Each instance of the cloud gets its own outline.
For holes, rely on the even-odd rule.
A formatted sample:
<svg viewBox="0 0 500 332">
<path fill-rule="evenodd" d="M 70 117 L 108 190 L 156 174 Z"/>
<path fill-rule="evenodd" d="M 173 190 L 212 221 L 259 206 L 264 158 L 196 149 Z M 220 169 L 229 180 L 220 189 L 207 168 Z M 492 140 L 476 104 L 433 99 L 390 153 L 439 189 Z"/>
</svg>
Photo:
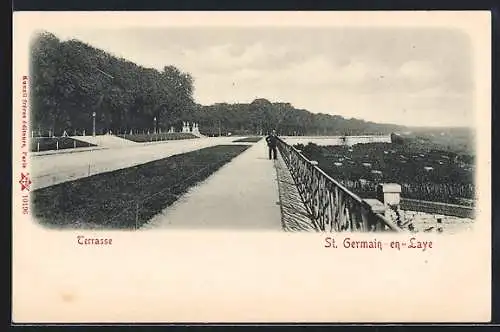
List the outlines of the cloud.
<svg viewBox="0 0 500 332">
<path fill-rule="evenodd" d="M 354 58 L 349 61 L 339 63 L 323 55 L 316 55 L 288 64 L 284 64 L 279 68 L 272 68 L 259 70 L 265 87 L 280 85 L 284 86 L 299 85 L 304 89 L 326 86 L 340 90 L 356 91 L 361 94 L 370 93 L 377 93 L 389 89 L 393 91 L 407 92 L 418 91 L 424 88 L 428 88 L 441 83 L 439 74 L 434 70 L 432 66 L 424 62 L 413 61 L 405 63 L 400 67 L 390 67 L 386 63 L 360 58 Z"/>
<path fill-rule="evenodd" d="M 439 79 L 439 74 L 437 70 L 428 62 L 412 60 L 404 63 L 399 69 L 397 73 L 401 78 L 406 79 L 411 81 L 415 81 L 425 83 L 431 83 Z"/>
<path fill-rule="evenodd" d="M 233 102 L 239 101 L 248 102 L 258 97 L 267 98 L 273 101 L 289 102 L 298 107 L 313 111 L 365 119 L 365 120 L 413 125 L 439 125 L 445 123 L 451 125 L 463 125 L 471 122 L 472 108 L 470 95 L 457 92 L 446 84 L 441 74 L 430 63 L 423 61 L 408 61 L 399 66 L 391 67 L 384 63 L 356 58 L 342 64 L 332 61 L 324 55 L 317 55 L 274 69 L 242 68 L 221 76 L 214 73 L 204 76 L 197 83 L 200 88 L 198 97 L 201 101 L 209 104 L 222 100 Z"/>
<path fill-rule="evenodd" d="M 133 30 L 62 32 L 67 38 L 73 36 L 144 66 L 160 69 L 170 64 L 190 73 L 195 79 L 195 99 L 203 105 L 218 102 L 248 102 L 260 97 L 276 101 L 290 102 L 295 106 L 317 112 L 336 114 L 376 121 L 411 124 L 440 123 L 467 124 L 472 115 L 471 104 L 473 88 L 469 42 L 462 34 L 446 29 L 354 29 L 347 28 L 328 29 L 261 29 L 147 29 Z"/>
<path fill-rule="evenodd" d="M 188 49 L 177 55 L 177 60 L 196 70 L 208 72 L 213 72 L 226 73 L 230 71 L 236 71 L 249 68 L 256 69 L 271 69 L 284 59 L 288 54 L 286 49 L 282 47 L 275 47 L 271 49 L 262 43 L 257 42 L 245 46 L 227 43 L 229 44 L 212 45 L 200 51 L 199 49 Z"/>
</svg>

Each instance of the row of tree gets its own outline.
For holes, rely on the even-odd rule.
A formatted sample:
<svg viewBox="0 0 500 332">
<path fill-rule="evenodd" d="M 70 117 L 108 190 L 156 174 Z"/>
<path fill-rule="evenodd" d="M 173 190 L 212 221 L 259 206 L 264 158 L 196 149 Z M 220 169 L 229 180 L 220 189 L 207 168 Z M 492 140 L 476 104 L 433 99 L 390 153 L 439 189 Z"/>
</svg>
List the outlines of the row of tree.
<svg viewBox="0 0 500 332">
<path fill-rule="evenodd" d="M 401 130 L 401 126 L 374 123 L 356 119 L 346 119 L 338 115 L 315 114 L 303 109 L 298 109 L 289 103 L 275 102 L 273 103 L 265 99 L 257 99 L 250 103 L 231 104 L 223 103 L 206 106 L 199 105 L 196 114 L 200 124 L 200 130 L 209 131 L 217 131 L 219 125 L 225 130 L 240 134 L 265 134 L 274 129 L 281 135 L 350 135 L 373 134 L 389 134 L 394 131 Z"/>
<path fill-rule="evenodd" d="M 128 132 L 132 130 L 152 130 L 155 126 L 159 129 L 167 130 L 172 126 L 177 130 L 181 130 L 183 121 L 195 121 L 199 123 L 200 132 L 209 135 L 225 134 L 229 132 L 236 134 L 264 134 L 275 128 L 281 135 L 305 135 L 386 134 L 402 129 L 398 126 L 379 124 L 324 114 L 315 114 L 303 109 L 297 109 L 288 103 L 272 103 L 264 99 L 256 99 L 251 103 L 202 105 L 196 104 L 193 97 L 194 85 L 192 76 L 173 66 L 165 66 L 162 71 L 142 67 L 124 59 L 119 58 L 77 40 L 62 41 L 52 34 L 45 31 L 34 38 L 31 49 L 32 53 L 31 80 L 32 130 L 46 135 L 49 131 L 55 135 L 61 135 L 65 129 L 68 133 L 85 131 L 89 134 L 93 129 L 93 113 L 95 113 L 95 124 L 97 132 Z"/>
<path fill-rule="evenodd" d="M 172 125 L 179 125 L 178 122 L 194 111 L 195 105 L 193 98 L 193 80 L 191 76 L 172 66 L 167 66 L 161 71 L 141 67 L 131 62 L 113 56 L 103 51 L 76 40 L 62 42 L 50 33 L 41 33 L 33 40 L 31 70 L 32 129 L 45 131 L 50 130 L 58 134 L 65 130 L 71 132 L 85 129 L 89 134 L 93 127 L 93 113 L 95 112 L 97 132 L 111 130 L 115 132 L 133 129 L 153 128 L 156 120 L 156 126 L 165 128 Z"/>
</svg>

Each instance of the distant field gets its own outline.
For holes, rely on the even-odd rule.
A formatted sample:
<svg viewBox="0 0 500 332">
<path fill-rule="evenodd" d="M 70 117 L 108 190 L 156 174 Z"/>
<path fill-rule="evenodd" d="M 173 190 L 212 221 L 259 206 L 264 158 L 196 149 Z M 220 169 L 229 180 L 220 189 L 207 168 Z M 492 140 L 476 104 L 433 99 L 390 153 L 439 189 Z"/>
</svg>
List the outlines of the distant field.
<svg viewBox="0 0 500 332">
<path fill-rule="evenodd" d="M 371 143 L 373 144 L 358 144 L 351 147 L 347 146 L 318 146 L 314 144 L 295 146 L 301 149 L 307 158 L 318 161 L 319 167 L 331 176 L 362 197 L 368 198 L 376 196 L 376 184 L 386 182 L 400 183 L 402 187 L 402 197 L 416 199 L 458 204 L 463 204 L 464 199 L 469 200 L 474 199 L 475 193 L 474 178 L 475 168 L 473 156 L 459 154 L 443 150 L 427 149 L 411 144 Z"/>
<path fill-rule="evenodd" d="M 81 141 L 67 137 L 55 137 L 51 138 L 47 137 L 35 137 L 31 138 L 31 142 L 30 151 L 35 152 L 55 150 L 68 149 L 80 147 L 87 147 L 96 146 L 93 144 Z"/>
<path fill-rule="evenodd" d="M 155 215 L 174 202 L 192 186 L 205 179 L 229 161 L 247 149 L 249 145 L 220 145 L 170 157 L 137 166 L 96 175 L 36 190 L 31 193 L 34 217 L 43 225 L 56 228 L 79 228 L 132 229 L 145 223 Z"/>
<path fill-rule="evenodd" d="M 147 142 L 163 141 L 170 140 L 174 140 L 193 139 L 198 137 L 190 133 L 162 133 L 160 134 L 135 134 L 129 135 L 131 134 L 116 135 L 119 137 L 140 143 Z"/>
<path fill-rule="evenodd" d="M 435 149 L 442 150 L 459 154 L 475 155 L 476 147 L 476 138 L 475 131 L 470 128 L 413 128 L 408 132 L 403 134 L 402 137 L 406 139 L 405 143 L 414 149 L 418 148 L 423 149 Z"/>
<path fill-rule="evenodd" d="M 235 140 L 232 142 L 257 142 L 261 140 L 263 138 L 259 136 L 255 136 L 257 137 L 248 137 Z"/>
</svg>

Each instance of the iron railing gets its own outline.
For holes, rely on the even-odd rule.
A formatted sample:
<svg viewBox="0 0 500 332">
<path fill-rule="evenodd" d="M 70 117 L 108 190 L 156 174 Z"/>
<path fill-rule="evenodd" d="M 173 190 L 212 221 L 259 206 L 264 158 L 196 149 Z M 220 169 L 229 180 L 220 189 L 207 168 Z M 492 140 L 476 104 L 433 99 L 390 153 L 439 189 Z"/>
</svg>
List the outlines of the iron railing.
<svg viewBox="0 0 500 332">
<path fill-rule="evenodd" d="M 402 231 L 395 223 L 386 218 L 381 210 L 375 211 L 369 203 L 350 191 L 318 167 L 316 162 L 308 160 L 300 151 L 278 138 L 278 148 L 297 186 L 298 190 L 316 228 L 320 231 L 340 232 L 345 231 L 359 231 L 363 232 L 378 231 Z"/>
</svg>

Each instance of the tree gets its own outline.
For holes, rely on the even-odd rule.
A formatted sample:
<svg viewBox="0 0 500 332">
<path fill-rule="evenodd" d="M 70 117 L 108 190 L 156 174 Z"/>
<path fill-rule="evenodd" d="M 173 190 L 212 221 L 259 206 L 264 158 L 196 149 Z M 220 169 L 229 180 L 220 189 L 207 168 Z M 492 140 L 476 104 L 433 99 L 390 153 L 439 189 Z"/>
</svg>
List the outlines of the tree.
<svg viewBox="0 0 500 332">
<path fill-rule="evenodd" d="M 165 126 L 182 118 L 193 115 L 193 80 L 191 76 L 172 66 L 166 66 L 162 72 L 152 69 L 144 68 L 123 59 L 117 58 L 103 51 L 76 40 L 61 42 L 52 34 L 43 32 L 36 35 L 31 45 L 32 128 L 55 131 L 60 133 L 71 128 L 90 131 L 92 127 L 92 112 L 96 112 L 96 124 L 100 132 L 110 130 L 117 131 L 129 129 L 148 129 L 153 127 L 153 118 L 157 117 L 159 126 Z"/>
<path fill-rule="evenodd" d="M 161 71 L 150 68 L 144 68 L 124 59 L 119 58 L 77 40 L 61 41 L 52 34 L 43 31 L 34 38 L 31 47 L 32 64 L 31 68 L 32 128 L 55 131 L 60 134 L 67 129 L 92 131 L 92 112 L 96 112 L 96 125 L 99 132 L 129 130 L 153 130 L 155 116 L 158 127 L 166 130 L 173 126 L 179 129 L 183 121 L 198 122 L 202 133 L 213 134 L 231 132 L 235 134 L 266 134 L 275 128 L 280 135 L 330 135 L 383 133 L 388 134 L 403 128 L 398 126 L 378 124 L 355 119 L 345 119 L 337 115 L 321 114 L 314 114 L 304 109 L 298 109 L 286 102 L 271 102 L 260 97 L 249 103 L 202 105 L 196 104 L 193 97 L 194 89 L 194 81 L 191 75 L 172 65 L 165 65 Z"/>
</svg>

